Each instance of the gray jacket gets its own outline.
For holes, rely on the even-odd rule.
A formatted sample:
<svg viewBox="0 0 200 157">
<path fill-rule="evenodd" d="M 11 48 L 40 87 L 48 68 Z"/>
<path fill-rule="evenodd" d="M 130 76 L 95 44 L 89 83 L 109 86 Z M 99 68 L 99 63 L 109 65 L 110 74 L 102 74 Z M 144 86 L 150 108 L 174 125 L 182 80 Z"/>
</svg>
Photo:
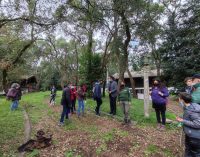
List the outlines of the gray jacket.
<svg viewBox="0 0 200 157">
<path fill-rule="evenodd" d="M 186 135 L 190 137 L 200 139 L 200 105 L 199 105 L 195 103 L 191 103 L 191 105 L 187 107 L 184 107 L 183 122 L 183 128 Z"/>
<path fill-rule="evenodd" d="M 118 86 L 116 81 L 113 81 L 109 83 L 109 91 L 112 93 L 110 95 L 113 97 L 117 97 L 118 93 L 118 89 L 117 91 Z"/>
</svg>

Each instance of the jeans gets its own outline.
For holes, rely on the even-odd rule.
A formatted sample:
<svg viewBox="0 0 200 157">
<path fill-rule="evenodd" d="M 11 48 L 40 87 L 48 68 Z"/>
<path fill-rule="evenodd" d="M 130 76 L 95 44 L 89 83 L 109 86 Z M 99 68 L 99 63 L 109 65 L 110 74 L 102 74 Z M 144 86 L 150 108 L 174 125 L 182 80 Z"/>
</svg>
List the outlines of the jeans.
<svg viewBox="0 0 200 157">
<path fill-rule="evenodd" d="M 97 115 L 101 114 L 99 113 L 100 107 L 102 103 L 102 99 L 100 98 L 96 98 L 96 101 L 97 105 L 95 110 Z"/>
<path fill-rule="evenodd" d="M 154 106 L 156 114 L 157 122 L 160 123 L 161 123 L 161 116 L 162 118 L 162 125 L 165 125 L 166 121 L 166 113 L 165 115 L 166 109 L 166 105 L 162 104 L 163 105 L 159 104 L 161 105 L 157 104 L 154 104 Z"/>
<path fill-rule="evenodd" d="M 18 100 L 14 100 L 13 102 L 12 100 L 11 109 L 12 110 L 14 110 L 18 108 L 19 101 Z"/>
<path fill-rule="evenodd" d="M 84 100 L 78 100 L 78 116 L 80 116 L 80 111 L 82 110 L 83 115 L 84 113 Z"/>
<path fill-rule="evenodd" d="M 75 108 L 76 103 L 76 99 L 74 99 L 73 101 L 72 99 L 72 103 L 71 112 L 74 113 L 72 112 L 76 111 L 76 106 Z"/>
<path fill-rule="evenodd" d="M 185 138 L 185 157 L 200 157 L 200 139 L 192 138 L 186 135 Z"/>
<path fill-rule="evenodd" d="M 126 122 L 126 124 L 129 120 L 129 110 L 130 106 L 128 101 L 120 101 L 120 104 L 122 108 L 122 110 L 124 114 L 124 122 Z"/>
<path fill-rule="evenodd" d="M 53 104 L 56 102 L 55 101 L 56 95 L 52 95 L 50 99 L 50 104 L 54 103 Z"/>
<path fill-rule="evenodd" d="M 110 96 L 110 114 L 116 115 L 116 97 L 112 97 L 110 94 L 109 98 Z"/>
<path fill-rule="evenodd" d="M 67 105 L 62 105 L 63 107 L 63 109 L 60 120 L 61 123 L 64 123 L 64 121 L 65 115 L 67 119 L 68 117 L 68 109 Z"/>
</svg>

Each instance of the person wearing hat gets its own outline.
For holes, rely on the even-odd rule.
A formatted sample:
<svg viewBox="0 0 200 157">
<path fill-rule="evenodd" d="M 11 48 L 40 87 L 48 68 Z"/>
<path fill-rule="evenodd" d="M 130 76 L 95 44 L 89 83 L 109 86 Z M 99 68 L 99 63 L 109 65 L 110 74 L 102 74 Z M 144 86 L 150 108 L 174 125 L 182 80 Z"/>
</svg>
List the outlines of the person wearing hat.
<svg viewBox="0 0 200 157">
<path fill-rule="evenodd" d="M 114 77 L 112 76 L 109 77 L 110 80 L 108 88 L 109 97 L 110 101 L 110 114 L 112 115 L 116 115 L 116 101 L 118 93 L 117 91 L 118 87 L 117 82 L 116 82 Z"/>
<path fill-rule="evenodd" d="M 193 77 L 193 90 L 191 94 L 192 98 L 192 102 L 195 103 L 200 104 L 200 74 L 195 74 Z"/>
</svg>

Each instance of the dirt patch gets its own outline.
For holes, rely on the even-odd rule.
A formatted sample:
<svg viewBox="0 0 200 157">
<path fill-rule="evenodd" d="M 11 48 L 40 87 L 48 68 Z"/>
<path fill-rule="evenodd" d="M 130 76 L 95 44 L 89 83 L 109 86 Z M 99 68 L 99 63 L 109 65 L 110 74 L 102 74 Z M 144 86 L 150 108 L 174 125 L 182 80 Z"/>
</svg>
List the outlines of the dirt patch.
<svg viewBox="0 0 200 157">
<path fill-rule="evenodd" d="M 78 119 L 76 114 L 74 114 L 70 117 L 70 121 L 65 122 L 65 127 L 58 127 L 58 119 L 55 119 L 55 116 L 49 116 L 47 115 L 41 119 L 39 123 L 33 126 L 33 129 L 36 131 L 42 129 L 46 132 L 50 132 L 53 136 L 53 145 L 47 148 L 40 150 L 40 157 L 57 157 L 74 156 L 79 155 L 83 157 L 97 157 L 95 156 L 104 157 L 142 157 L 146 156 L 153 157 L 162 157 L 169 156 L 178 157 L 180 152 L 179 141 L 180 136 L 178 130 L 168 130 L 164 132 L 160 132 L 153 127 L 142 127 L 134 125 L 125 126 L 120 122 L 113 118 L 105 117 L 99 117 L 87 112 L 85 116 Z M 60 116 L 61 106 L 50 106 L 51 111 Z"/>
</svg>

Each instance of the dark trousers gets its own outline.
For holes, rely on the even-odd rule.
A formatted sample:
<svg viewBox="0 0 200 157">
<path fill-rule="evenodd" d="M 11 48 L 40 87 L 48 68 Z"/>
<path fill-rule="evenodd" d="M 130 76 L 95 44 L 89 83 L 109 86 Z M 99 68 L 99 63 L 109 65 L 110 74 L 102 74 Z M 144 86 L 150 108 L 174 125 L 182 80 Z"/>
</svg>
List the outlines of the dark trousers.
<svg viewBox="0 0 200 157">
<path fill-rule="evenodd" d="M 60 122 L 63 123 L 64 121 L 65 115 L 67 120 L 68 116 L 69 108 L 68 109 L 67 105 L 61 105 L 63 106 L 63 110 L 61 115 Z"/>
<path fill-rule="evenodd" d="M 76 99 L 74 99 L 73 101 L 72 99 L 72 103 L 71 112 L 74 113 L 72 112 L 76 111 L 76 106 L 75 108 L 76 103 Z"/>
<path fill-rule="evenodd" d="M 162 124 L 165 125 L 166 121 L 166 113 L 165 115 L 166 109 L 166 105 L 164 104 L 160 105 L 162 104 L 156 104 L 152 105 L 154 106 L 156 114 L 157 122 L 160 123 L 161 123 L 161 116 L 162 118 Z"/>
<path fill-rule="evenodd" d="M 52 101 L 55 102 L 55 99 L 56 95 L 52 95 L 50 99 L 50 103 L 52 103 Z"/>
<path fill-rule="evenodd" d="M 200 157 L 200 139 L 192 138 L 186 135 L 185 138 L 185 157 Z"/>
<path fill-rule="evenodd" d="M 112 97 L 110 94 L 109 98 L 110 96 L 110 114 L 116 115 L 116 97 Z"/>
<path fill-rule="evenodd" d="M 99 113 L 100 107 L 102 103 L 102 99 L 100 98 L 96 98 L 96 101 L 97 105 L 95 110 L 97 115 L 99 115 Z"/>
</svg>

